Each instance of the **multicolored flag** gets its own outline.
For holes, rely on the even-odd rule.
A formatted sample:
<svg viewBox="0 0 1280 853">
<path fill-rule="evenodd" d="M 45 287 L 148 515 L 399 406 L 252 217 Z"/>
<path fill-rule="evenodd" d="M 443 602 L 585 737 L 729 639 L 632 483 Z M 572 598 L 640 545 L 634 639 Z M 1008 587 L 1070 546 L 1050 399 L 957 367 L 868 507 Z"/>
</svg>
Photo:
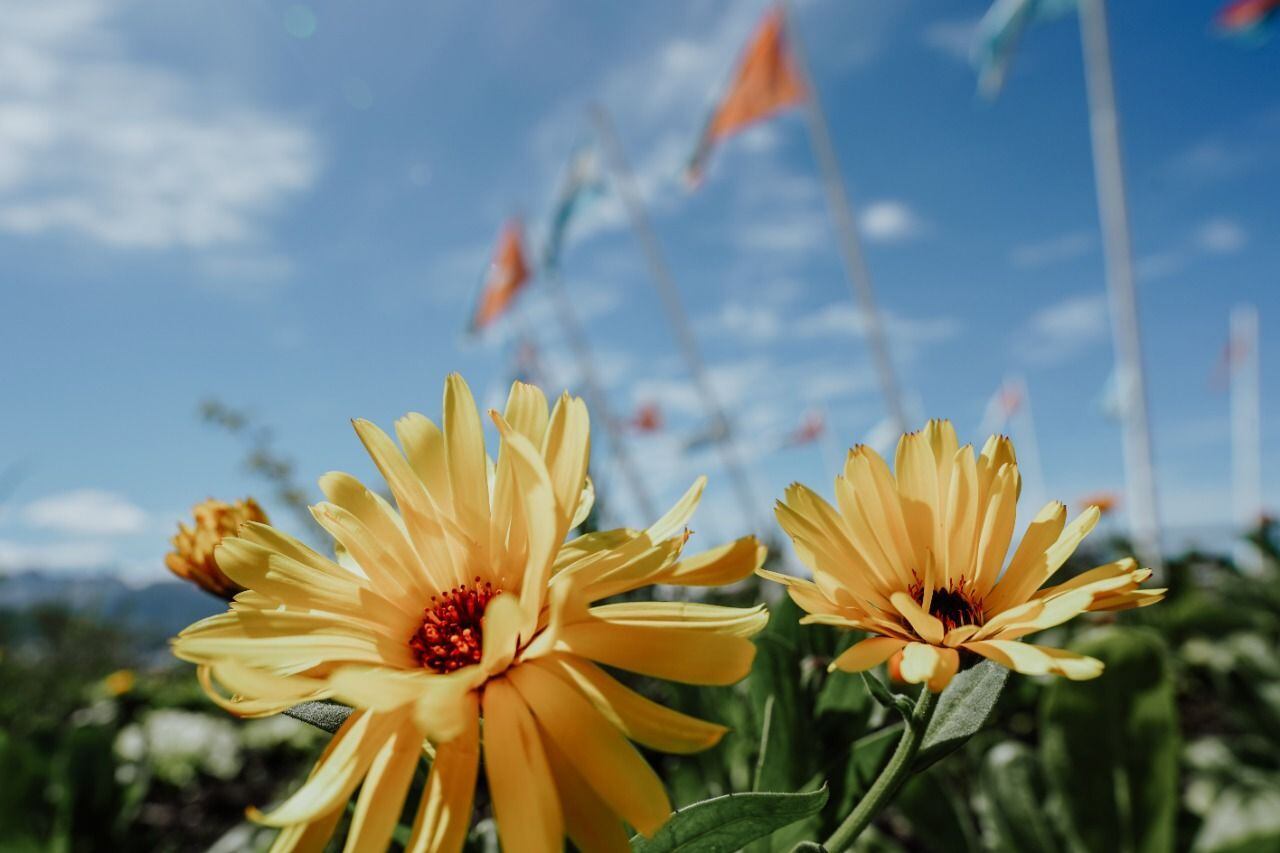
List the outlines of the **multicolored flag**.
<svg viewBox="0 0 1280 853">
<path fill-rule="evenodd" d="M 761 21 L 740 60 L 729 88 L 707 119 L 695 150 L 686 168 L 686 181 L 694 187 L 700 182 L 711 153 L 716 143 L 787 107 L 802 103 L 807 99 L 807 87 L 791 56 L 786 38 L 784 13 L 776 7 L 769 10 Z"/>
<path fill-rule="evenodd" d="M 1224 34 L 1243 36 L 1255 36 L 1261 33 L 1265 24 L 1280 12 L 1280 0 L 1235 0 L 1221 9 L 1215 19 L 1215 26 Z"/>
<path fill-rule="evenodd" d="M 506 311 L 531 277 L 530 269 L 526 262 L 523 248 L 522 225 L 518 220 L 510 220 L 503 227 L 480 295 L 473 313 L 470 329 L 473 333 L 486 328 Z"/>
<path fill-rule="evenodd" d="M 652 433 L 660 431 L 663 427 L 664 421 L 661 410 L 657 403 L 647 402 L 638 406 L 630 422 L 631 429 L 638 433 Z"/>
<path fill-rule="evenodd" d="M 1016 46 L 1027 26 L 1032 22 L 1053 19 L 1074 10 L 1078 0 L 995 0 L 979 23 L 971 58 L 979 77 L 979 92 L 985 97 L 994 98 L 1003 86 Z"/>
<path fill-rule="evenodd" d="M 819 440 L 826 433 L 826 421 L 821 410 L 811 410 L 805 414 L 801 424 L 794 429 L 784 440 L 781 446 L 786 449 L 811 444 Z"/>
<path fill-rule="evenodd" d="M 582 206 L 604 191 L 604 177 L 597 148 L 593 145 L 583 145 L 574 150 L 554 209 L 542 255 L 542 262 L 545 269 L 554 270 L 559 266 L 560 256 L 570 220 Z"/>
</svg>

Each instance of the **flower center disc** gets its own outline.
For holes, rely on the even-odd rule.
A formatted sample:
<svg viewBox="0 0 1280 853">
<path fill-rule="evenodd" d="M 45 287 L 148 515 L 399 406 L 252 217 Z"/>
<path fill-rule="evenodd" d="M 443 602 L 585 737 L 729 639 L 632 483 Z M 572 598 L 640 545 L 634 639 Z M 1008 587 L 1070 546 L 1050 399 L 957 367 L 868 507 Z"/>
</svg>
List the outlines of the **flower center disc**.
<svg viewBox="0 0 1280 853">
<path fill-rule="evenodd" d="M 431 598 L 431 603 L 425 610 L 422 624 L 408 642 L 417 663 L 435 672 L 445 674 L 481 661 L 483 647 L 482 620 L 487 603 L 502 591 L 477 577 L 471 585 L 458 587 Z"/>
<path fill-rule="evenodd" d="M 963 625 L 982 625 L 986 619 L 981 603 L 977 601 L 965 590 L 963 580 L 960 584 L 956 589 L 937 589 L 933 592 L 929 608 L 930 614 L 942 622 L 945 632 Z M 913 583 L 910 593 L 917 603 L 923 604 L 923 590 Z"/>
</svg>

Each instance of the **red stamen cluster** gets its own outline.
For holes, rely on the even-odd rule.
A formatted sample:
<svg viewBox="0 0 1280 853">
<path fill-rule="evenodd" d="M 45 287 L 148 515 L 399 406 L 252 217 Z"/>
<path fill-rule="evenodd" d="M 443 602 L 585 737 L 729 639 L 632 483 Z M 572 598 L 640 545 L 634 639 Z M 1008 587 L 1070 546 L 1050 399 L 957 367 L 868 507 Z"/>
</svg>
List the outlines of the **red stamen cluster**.
<svg viewBox="0 0 1280 853">
<path fill-rule="evenodd" d="M 962 625 L 982 625 L 985 620 L 985 614 L 981 602 L 974 597 L 971 591 L 966 590 L 966 580 L 962 577 L 954 589 L 945 588 L 933 590 L 928 612 L 942 622 L 944 631 L 949 631 Z M 917 602 L 923 605 L 924 597 L 922 584 L 918 581 L 910 586 L 909 593 Z"/>
<path fill-rule="evenodd" d="M 459 586 L 438 596 L 432 596 L 430 606 L 425 609 L 423 623 L 409 641 L 409 646 L 419 664 L 438 673 L 449 673 L 466 666 L 479 663 L 482 656 L 482 618 L 488 602 L 502 591 L 488 582 L 481 583 L 481 578 L 477 577 L 471 586 Z"/>
</svg>

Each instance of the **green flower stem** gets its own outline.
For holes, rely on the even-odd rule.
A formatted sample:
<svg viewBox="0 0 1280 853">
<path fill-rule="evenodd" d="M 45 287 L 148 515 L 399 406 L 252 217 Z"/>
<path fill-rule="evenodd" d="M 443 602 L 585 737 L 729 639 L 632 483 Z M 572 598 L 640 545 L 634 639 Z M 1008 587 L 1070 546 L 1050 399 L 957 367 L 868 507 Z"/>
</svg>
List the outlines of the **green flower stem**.
<svg viewBox="0 0 1280 853">
<path fill-rule="evenodd" d="M 937 694 L 923 687 L 906 723 L 903 733 L 888 764 L 865 795 L 839 827 L 823 845 L 829 853 L 843 853 L 860 834 L 891 801 L 908 777 L 937 702 Z"/>
</svg>

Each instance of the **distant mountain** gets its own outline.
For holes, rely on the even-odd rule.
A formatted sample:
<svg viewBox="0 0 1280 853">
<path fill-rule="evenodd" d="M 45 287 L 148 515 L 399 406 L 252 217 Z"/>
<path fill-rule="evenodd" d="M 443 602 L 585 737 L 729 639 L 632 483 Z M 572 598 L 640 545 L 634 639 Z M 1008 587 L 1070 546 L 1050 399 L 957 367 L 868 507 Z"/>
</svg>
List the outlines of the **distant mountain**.
<svg viewBox="0 0 1280 853">
<path fill-rule="evenodd" d="M 0 575 L 0 609 L 23 610 L 39 604 L 60 604 L 78 612 L 93 614 L 127 625 L 149 643 L 160 644 L 193 622 L 226 609 L 225 603 L 182 581 L 161 581 L 138 587 L 128 585 L 112 574 L 72 575 L 31 570 Z"/>
</svg>

